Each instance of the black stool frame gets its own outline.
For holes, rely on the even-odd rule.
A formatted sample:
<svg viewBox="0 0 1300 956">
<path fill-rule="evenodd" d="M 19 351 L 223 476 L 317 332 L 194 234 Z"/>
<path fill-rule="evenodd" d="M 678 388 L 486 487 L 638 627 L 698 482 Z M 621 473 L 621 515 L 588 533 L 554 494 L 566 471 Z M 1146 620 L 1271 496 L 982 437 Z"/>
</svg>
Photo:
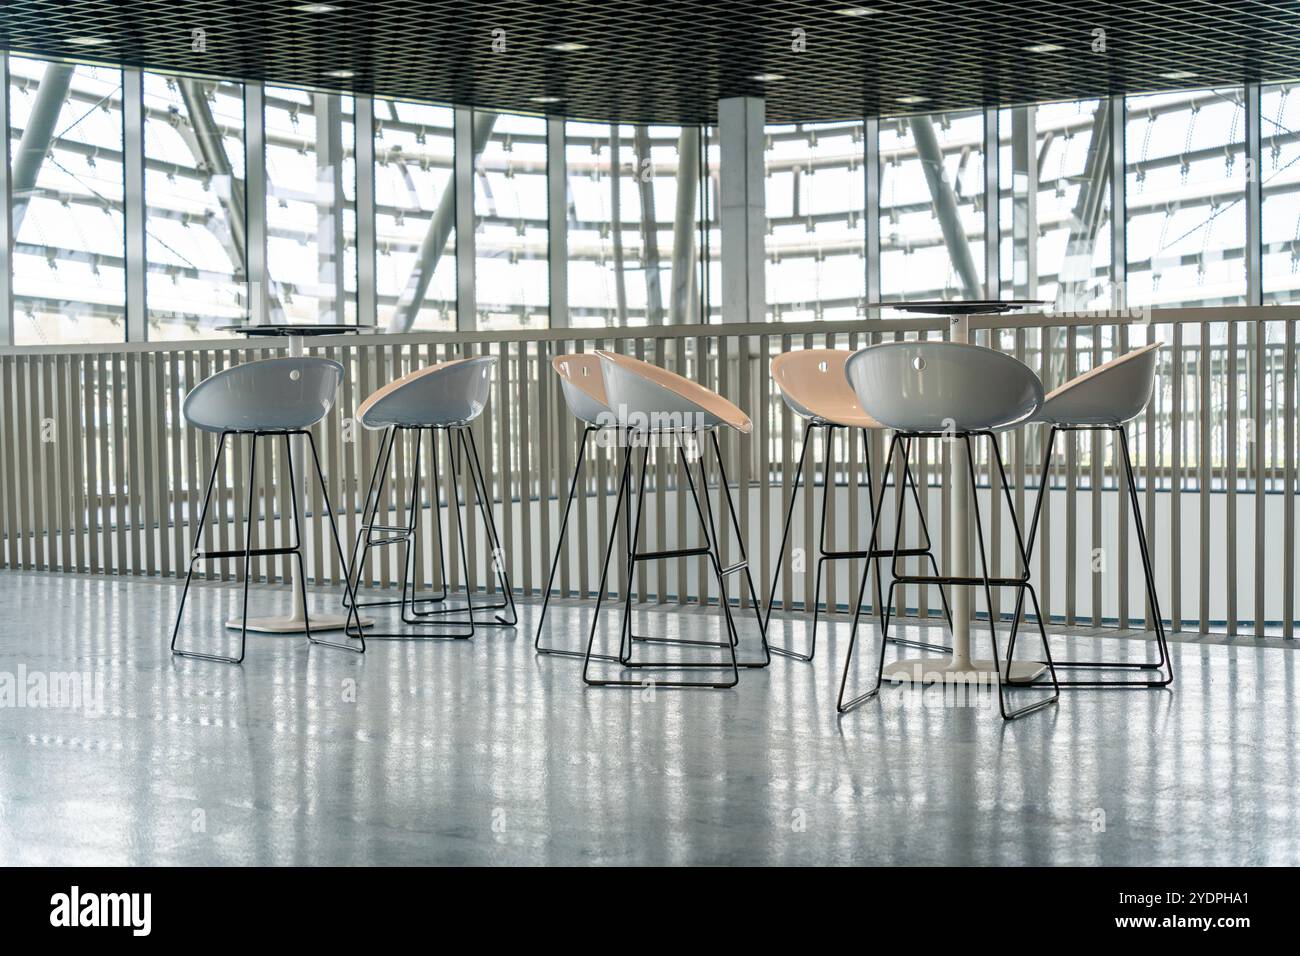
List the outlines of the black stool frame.
<svg viewBox="0 0 1300 956">
<path fill-rule="evenodd" d="M 1083 432 L 1110 431 L 1117 439 L 1125 470 L 1125 478 L 1143 564 L 1146 592 L 1160 657 L 1156 662 L 1062 661 L 1055 664 L 1060 668 L 1136 671 L 1158 671 L 1159 679 L 1061 680 L 1060 686 L 1074 688 L 1131 688 L 1144 689 L 1166 687 L 1172 683 L 1174 676 L 1172 658 L 1169 653 L 1166 634 L 1156 590 L 1154 575 L 1134 478 L 1125 425 L 1052 425 L 1049 432 L 1038 494 L 1028 538 L 1028 553 L 1032 555 L 1043 502 L 1048 487 L 1053 446 L 1058 432 Z M 1007 655 L 1013 653 L 1023 609 L 1023 601 L 1018 598 Z M 1016 686 L 1043 686 L 1041 681 L 1019 681 Z"/>
<path fill-rule="evenodd" d="M 359 601 L 357 608 L 399 606 L 401 622 L 407 626 L 445 629 L 443 633 L 369 632 L 370 639 L 397 640 L 458 640 L 471 638 L 480 626 L 514 627 L 517 623 L 517 613 L 472 428 L 467 425 L 445 426 L 389 426 L 381 437 L 380 448 L 362 509 L 363 522 L 354 542 L 352 567 L 356 578 L 349 593 L 359 590 L 371 549 L 396 544 L 404 545 L 399 598 Z M 501 601 L 476 606 L 473 599 L 465 537 L 459 479 L 462 453 L 467 464 L 492 551 L 493 564 L 503 596 Z M 413 575 L 421 507 L 420 492 L 420 463 L 423 433 L 430 431 L 433 466 L 433 510 L 439 549 L 442 593 L 428 597 L 418 597 Z M 447 454 L 453 469 L 453 493 L 447 504 L 454 513 L 465 587 L 465 606 L 419 610 L 420 605 L 444 603 L 448 598 L 447 579 L 448 568 L 438 493 L 440 474 L 437 434 L 443 431 Z M 404 432 L 415 432 L 412 486 L 405 527 L 377 523 L 394 446 Z M 509 618 L 494 613 L 492 621 L 480 620 L 476 614 L 509 609 Z M 458 612 L 468 616 L 452 618 Z"/>
<path fill-rule="evenodd" d="M 296 557 L 298 565 L 298 580 L 304 607 L 304 630 L 309 643 L 365 653 L 365 638 L 354 605 L 350 606 L 344 633 L 348 638 L 358 640 L 359 646 L 314 638 L 307 609 L 306 572 L 302 546 L 301 516 L 290 439 L 294 436 L 305 436 L 311 452 L 332 537 L 349 593 L 351 589 L 349 567 L 343 551 L 322 468 L 312 432 L 304 429 L 291 431 L 271 430 L 242 431 L 229 429 L 220 433 L 217 450 L 207 486 L 189 559 L 187 573 L 169 648 L 174 656 L 237 664 L 242 663 L 246 650 L 248 598 L 252 558 L 290 554 Z M 235 657 L 177 649 L 177 641 L 195 565 L 199 561 L 221 560 L 237 557 L 244 558 L 243 592 L 239 654 Z M 247 514 L 245 520 L 245 545 L 243 549 L 211 551 L 201 549 L 209 506 L 216 478 L 221 466 L 227 437 L 232 436 L 251 435 Z M 252 537 L 257 449 L 259 439 L 283 436 L 293 511 L 294 544 L 289 547 L 252 549 Z"/>
<path fill-rule="evenodd" d="M 840 560 L 893 556 L 895 552 L 879 549 L 840 551 L 828 550 L 826 546 L 827 512 L 827 497 L 832 491 L 824 483 L 822 493 L 818 559 L 816 564 L 811 641 L 806 655 L 785 647 L 770 645 L 771 652 L 803 662 L 810 662 L 814 659 L 820 607 L 822 572 L 824 563 Z M 828 462 L 835 429 L 849 427 L 824 421 L 811 419 L 807 421 L 776 561 L 775 570 L 764 617 L 764 630 L 768 628 L 782 569 L 782 561 L 787 547 L 806 456 L 814 429 L 824 429 Z M 935 575 L 940 572 L 933 555 L 929 531 L 909 463 L 904 462 L 904 482 L 909 487 L 916 507 L 924 542 L 922 547 L 901 551 L 900 556 L 928 556 Z M 874 497 L 870 446 L 866 430 L 861 428 L 866 473 L 870 516 L 873 521 L 879 504 Z M 950 647 L 893 637 L 893 643 L 929 650 L 950 652 Z M 878 610 L 882 599 L 880 571 L 877 563 L 875 597 Z M 951 613 L 941 588 L 940 594 L 945 616 L 951 629 Z M 898 508 L 903 506 L 903 489 L 896 486 Z"/>
<path fill-rule="evenodd" d="M 618 493 L 584 660 L 582 678 L 589 686 L 642 688 L 649 682 L 641 680 L 595 678 L 590 673 L 591 660 L 615 660 L 624 668 L 669 671 L 730 670 L 728 679 L 695 681 L 680 679 L 652 681 L 656 687 L 726 689 L 737 685 L 740 669 L 767 667 L 771 661 L 765 626 L 717 436 L 715 429 L 697 429 L 688 431 L 695 437 L 700 485 L 697 489 L 680 430 L 627 433 L 628 450 L 621 470 Z M 633 580 L 638 563 L 694 556 L 708 556 L 719 588 L 719 604 L 723 614 L 726 638 L 720 642 L 648 637 L 632 633 L 632 600 Z M 677 457 L 707 544 L 698 547 L 644 552 L 638 552 L 650 442 L 672 434 Z M 619 515 L 624 506 L 632 508 L 631 476 L 637 443 L 642 445 L 639 480 L 626 557 L 627 574 L 618 658 L 593 653 L 618 527 Z M 763 656 L 759 661 L 741 661 L 737 654 L 739 637 L 726 589 L 726 577 L 744 571 L 761 637 Z M 709 495 L 701 436 L 707 430 L 718 470 L 718 484 L 726 501 L 741 560 L 725 568 L 721 562 L 721 544 Z M 635 643 L 647 643 L 719 647 L 728 651 L 728 661 L 637 661 L 632 658 Z"/>
<path fill-rule="evenodd" d="M 1037 612 L 1038 603 L 1035 591 L 1029 581 L 1029 561 L 1012 500 L 996 435 L 990 430 L 965 432 L 895 432 L 883 471 L 887 475 L 897 448 L 901 442 L 904 460 L 909 459 L 912 442 L 919 439 L 934 438 L 963 441 L 976 523 L 976 533 L 982 573 L 978 576 L 908 575 L 899 573 L 896 556 L 893 561 L 889 595 L 883 606 L 882 633 L 875 685 L 866 692 L 846 701 L 845 694 L 859 627 L 862 600 L 865 592 L 868 569 L 864 569 L 854 621 L 837 700 L 837 711 L 842 714 L 877 695 L 882 685 L 889 624 L 889 609 L 894 586 L 907 583 L 973 587 L 982 586 L 985 594 L 995 670 L 998 675 L 999 708 L 1003 718 L 1009 720 L 1024 716 L 1059 701 L 1059 685 L 1040 614 L 1039 630 L 1047 665 L 1052 677 L 1053 694 L 1009 711 L 1006 704 L 1005 687 L 1026 687 L 1026 682 L 1012 683 L 999 665 L 1000 657 L 997 636 L 997 620 L 992 597 L 992 587 L 1013 587 L 1018 590 L 1020 601 L 1027 590 Z M 1021 573 L 1011 577 L 991 576 L 984 541 L 983 528 L 975 471 L 972 438 L 987 438 L 999 472 L 1001 488 L 1010 514 L 1021 563 Z M 901 508 L 896 519 L 894 550 L 897 555 L 901 532 Z M 877 539 L 878 512 L 873 520 L 871 540 L 873 550 Z M 1009 666 L 1011 649 L 1009 645 L 1007 662 Z"/>
</svg>

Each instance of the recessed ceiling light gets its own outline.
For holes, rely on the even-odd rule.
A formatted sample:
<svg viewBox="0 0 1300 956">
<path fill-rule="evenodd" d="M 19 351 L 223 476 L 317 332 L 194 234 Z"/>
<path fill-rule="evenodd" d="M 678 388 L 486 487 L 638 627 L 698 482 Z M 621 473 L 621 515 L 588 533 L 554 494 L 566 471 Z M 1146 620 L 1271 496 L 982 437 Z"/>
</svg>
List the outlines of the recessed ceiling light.
<svg viewBox="0 0 1300 956">
<path fill-rule="evenodd" d="M 905 105 L 914 105 L 929 102 L 929 97 L 918 95 L 904 95 L 896 97 L 896 102 Z"/>
<path fill-rule="evenodd" d="M 339 11 L 339 6 L 323 3 L 307 3 L 305 4 L 299 4 L 293 8 L 297 11 L 312 14 L 324 14 Z"/>
<path fill-rule="evenodd" d="M 549 45 L 549 49 L 559 52 L 579 52 L 589 49 L 589 45 L 578 42 L 567 41 Z"/>
<path fill-rule="evenodd" d="M 95 46 L 107 44 L 110 41 L 105 38 L 92 36 L 79 36 L 70 38 L 68 42 L 73 45 L 82 46 Z"/>
<path fill-rule="evenodd" d="M 774 83 L 782 81 L 786 78 L 784 75 L 773 73 L 761 73 L 750 76 L 750 79 L 759 83 Z"/>
<path fill-rule="evenodd" d="M 1194 78 L 1197 74 L 1187 71 L 1171 71 L 1159 74 L 1160 78 L 1171 80 L 1182 80 Z"/>
<path fill-rule="evenodd" d="M 323 75 L 328 77 L 340 79 L 349 79 L 354 77 L 355 75 L 354 71 L 343 69 L 328 71 Z"/>
<path fill-rule="evenodd" d="M 851 17 L 864 17 L 869 16 L 875 13 L 873 9 L 865 7 L 849 7 L 843 8 L 836 11 L 840 15 Z"/>
<path fill-rule="evenodd" d="M 557 103 L 562 101 L 562 98 L 558 96 L 548 95 L 538 95 L 530 98 L 531 102 L 544 104 Z"/>
<path fill-rule="evenodd" d="M 1060 51 L 1065 48 L 1061 45 L 1053 43 L 1043 43 L 1025 47 L 1026 51 L 1040 54 L 1056 52 Z"/>
</svg>

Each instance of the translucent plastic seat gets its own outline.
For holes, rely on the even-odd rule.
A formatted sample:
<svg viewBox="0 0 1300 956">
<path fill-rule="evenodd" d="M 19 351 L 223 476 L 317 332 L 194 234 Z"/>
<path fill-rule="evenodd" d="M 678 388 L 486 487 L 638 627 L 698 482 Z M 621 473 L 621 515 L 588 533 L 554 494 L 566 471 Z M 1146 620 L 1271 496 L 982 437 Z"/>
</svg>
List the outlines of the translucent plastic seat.
<svg viewBox="0 0 1300 956">
<path fill-rule="evenodd" d="M 1158 652 L 1156 661 L 1065 660 L 1056 662 L 1057 667 L 1098 673 L 1061 681 L 1061 686 L 1091 688 L 1152 688 L 1169 686 L 1175 676 L 1155 583 L 1153 565 L 1135 484 L 1125 425 L 1145 410 L 1153 395 L 1160 342 L 1156 342 L 1129 352 L 1073 378 L 1048 394 L 1034 420 L 1049 425 L 1038 495 L 1027 538 L 1027 552 L 1032 555 L 1046 491 L 1054 447 L 1058 433 L 1110 431 L 1117 444 L 1117 459 L 1122 465 L 1143 565 L 1145 590 Z M 1018 601 L 1009 654 L 1014 650 L 1016 633 L 1024 606 Z M 1128 678 L 1105 678 L 1103 673 L 1128 672 Z"/>
<path fill-rule="evenodd" d="M 378 389 L 360 404 L 356 418 L 366 429 L 384 431 L 362 509 L 362 522 L 352 549 L 356 591 L 361 589 L 371 551 L 396 544 L 405 547 L 400 572 L 400 597 L 393 599 L 376 599 L 360 602 L 360 608 L 397 607 L 406 630 L 367 633 L 371 639 L 462 639 L 471 637 L 479 626 L 495 624 L 511 627 L 518 623 L 504 552 L 495 524 L 488 487 L 471 425 L 487 407 L 497 357 L 479 356 L 438 363 L 413 371 Z M 503 596 L 498 602 L 476 603 L 470 587 L 470 566 L 462 523 L 474 519 L 467 503 L 462 507 L 460 481 L 450 482 L 447 507 L 456 524 L 465 591 L 463 607 L 448 604 L 448 564 L 437 493 L 444 485 L 439 475 L 438 431 L 443 432 L 448 461 L 459 462 L 463 451 L 493 558 L 492 565 Z M 431 432 L 432 479 L 428 486 L 442 581 L 438 594 L 420 597 L 414 579 L 424 483 L 421 478 L 423 440 L 425 431 Z M 412 433 L 412 452 L 397 459 L 411 463 L 410 501 L 396 505 L 406 510 L 406 523 L 398 524 L 388 517 L 390 506 L 384 491 L 394 457 L 394 449 L 404 433 Z M 508 608 L 510 616 L 484 620 L 478 615 Z"/>
<path fill-rule="evenodd" d="M 895 430 L 882 472 L 889 475 L 896 452 L 907 463 L 913 442 L 935 438 L 958 442 L 958 456 L 963 448 L 982 574 L 969 576 L 908 574 L 899 567 L 902 521 L 896 521 L 892 578 L 883 607 L 892 607 L 894 587 L 907 584 L 983 588 L 998 681 L 999 707 L 1005 720 L 1022 716 L 1059 701 L 1059 687 L 1040 613 L 1038 630 L 1054 692 L 1012 710 L 1006 706 L 1014 631 L 1004 667 L 999 647 L 992 588 L 1013 587 L 1020 603 L 1028 593 L 1036 612 L 1039 604 L 1030 581 L 1028 556 L 1014 508 L 995 431 L 1015 427 L 1031 420 L 1041 409 L 1045 396 L 1040 380 L 1027 365 L 1002 352 L 963 343 L 916 341 L 887 343 L 862 349 L 849 358 L 844 369 L 865 414 Z M 1010 514 L 1019 567 L 1015 574 L 1002 575 L 990 570 L 976 485 L 973 440 L 986 438 L 991 462 L 998 470 L 1005 505 Z M 884 616 L 875 687 L 846 702 L 845 693 L 858 632 L 862 599 L 868 579 L 864 568 L 837 705 L 842 713 L 879 692 L 884 667 L 889 615 Z M 876 541 L 879 510 L 873 520 L 871 540 Z"/>
<path fill-rule="evenodd" d="M 717 430 L 727 428 L 746 435 L 753 429 L 749 417 L 729 400 L 691 380 L 647 362 L 608 351 L 598 351 L 607 403 L 626 443 L 618 490 L 584 660 L 583 679 L 588 685 L 639 688 L 645 685 L 643 678 L 593 677 L 591 661 L 613 662 L 627 672 L 648 669 L 672 672 L 724 671 L 716 677 L 693 681 L 665 675 L 654 679 L 656 687 L 732 687 L 738 683 L 740 668 L 765 667 L 771 662 L 764 623 L 720 449 Z M 625 506 L 630 514 L 625 561 L 631 579 L 645 562 L 706 557 L 712 566 L 722 618 L 722 641 L 697 641 L 658 635 L 636 635 L 632 629 L 632 583 L 624 588 L 624 611 L 617 655 L 593 653 L 621 513 Z M 651 550 L 641 550 L 648 467 L 652 447 L 678 467 L 678 492 L 690 494 L 700 526 L 698 544 Z M 762 658 L 741 662 L 737 650 L 739 636 L 726 590 L 726 578 L 743 570 L 762 639 Z M 705 463 L 705 435 L 714 452 L 720 498 L 725 500 L 741 560 L 723 566 L 723 543 L 716 525 Z M 636 649 L 657 644 L 685 648 L 683 656 L 670 659 L 637 657 Z M 689 654 L 704 650 L 704 660 Z M 707 656 L 722 650 L 722 659 Z"/>
<path fill-rule="evenodd" d="M 468 424 L 484 412 L 490 393 L 492 374 L 498 360 L 493 355 L 437 363 L 410 373 L 382 387 L 366 399 L 358 409 L 357 418 L 364 427 L 371 429 L 395 427 L 409 428 L 458 426 Z"/>
<path fill-rule="evenodd" d="M 864 412 L 854 390 L 846 378 L 845 365 L 854 352 L 834 349 L 804 349 L 776 355 L 770 362 L 771 375 L 787 407 L 806 422 L 765 613 L 765 623 L 770 623 L 809 447 L 815 430 L 824 431 L 825 473 L 830 473 L 834 431 L 838 428 L 860 429 L 867 483 L 869 515 L 873 518 L 878 504 L 874 493 L 871 448 L 866 431 L 883 429 L 881 424 Z M 771 651 L 803 661 L 814 660 L 820 613 L 823 569 L 825 563 L 846 559 L 861 560 L 892 556 L 892 552 L 880 550 L 873 541 L 868 549 L 836 550 L 827 547 L 828 509 L 828 483 L 823 484 L 809 649 L 805 655 L 773 643 Z M 897 487 L 899 508 L 903 506 L 903 486 L 910 488 L 923 539 L 922 545 L 905 553 L 915 556 L 927 556 L 937 575 L 939 567 L 935 564 L 928 529 L 910 466 Z M 883 614 L 879 567 L 877 563 L 876 574 L 875 610 Z M 940 646 L 921 643 L 925 650 L 947 650 Z"/>
<path fill-rule="evenodd" d="M 725 426 L 747 435 L 752 429 L 752 420 L 734 404 L 717 393 L 680 375 L 639 359 L 598 349 L 608 403 L 618 423 L 635 431 L 705 431 Z"/>
<path fill-rule="evenodd" d="M 359 647 L 315 638 L 306 607 L 306 580 L 298 484 L 295 477 L 291 435 L 301 436 L 310 452 L 335 549 L 346 576 L 348 565 L 341 546 L 325 479 L 311 428 L 322 420 L 331 409 L 345 372 L 340 362 L 318 357 L 296 356 L 253 361 L 222 370 L 196 385 L 187 395 L 182 406 L 183 417 L 194 428 L 219 434 L 213 466 L 197 522 L 194 541 L 170 645 L 174 655 L 237 664 L 245 657 L 248 622 L 248 587 L 252 576 L 251 557 L 293 556 L 297 563 L 297 578 L 303 605 L 303 624 L 309 643 L 365 652 L 361 621 L 353 609 L 345 620 L 346 636 L 359 640 Z M 179 634 L 195 564 L 199 562 L 243 558 L 243 604 L 238 655 L 230 656 L 178 648 Z M 242 548 L 215 550 L 202 548 L 208 512 L 217 475 L 221 472 L 228 437 L 250 435 L 246 497 L 245 538 Z M 257 497 L 254 493 L 259 442 L 268 439 L 284 442 L 282 461 L 289 473 L 280 477 L 290 493 L 294 531 L 293 545 L 252 549 L 252 534 L 258 520 L 254 510 Z M 305 475 L 308 462 L 297 462 Z"/>
<path fill-rule="evenodd" d="M 246 363 L 222 370 L 195 386 L 184 400 L 183 415 L 188 423 L 204 431 L 237 433 L 295 431 L 312 427 L 329 413 L 343 378 L 343 366 L 335 360 L 305 356 L 274 358 Z"/>
</svg>

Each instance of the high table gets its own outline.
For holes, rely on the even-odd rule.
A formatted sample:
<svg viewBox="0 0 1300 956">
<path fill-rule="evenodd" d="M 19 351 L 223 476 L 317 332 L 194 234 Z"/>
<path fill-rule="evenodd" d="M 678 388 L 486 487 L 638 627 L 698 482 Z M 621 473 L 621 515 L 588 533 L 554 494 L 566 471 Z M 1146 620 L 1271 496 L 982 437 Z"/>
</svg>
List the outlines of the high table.
<svg viewBox="0 0 1300 956">
<path fill-rule="evenodd" d="M 368 327 L 328 324 L 283 324 L 242 324 L 219 327 L 218 331 L 234 332 L 250 336 L 283 337 L 288 338 L 288 353 L 292 358 L 304 355 L 306 337 L 338 335 L 374 331 Z M 289 615 L 250 618 L 247 622 L 247 630 L 261 633 L 278 634 L 305 633 L 307 625 L 307 612 L 297 578 L 298 573 L 297 562 L 290 562 L 290 588 L 292 603 Z M 291 436 L 291 454 L 294 461 L 294 478 L 298 500 L 305 509 L 307 466 L 303 436 Z M 340 630 L 347 626 L 347 615 L 310 613 L 310 624 L 312 631 Z M 237 629 L 243 627 L 243 620 L 236 618 L 226 621 L 227 627 Z M 361 619 L 361 626 L 370 626 L 374 621 Z"/>
<path fill-rule="evenodd" d="M 952 589 L 952 650 L 950 658 L 944 663 L 935 658 L 903 657 L 884 667 L 884 678 L 898 682 L 930 683 L 937 681 L 975 680 L 996 681 L 997 661 L 971 658 L 970 631 L 971 616 L 970 587 L 959 585 Z M 970 344 L 970 318 L 976 315 L 1001 314 L 1046 304 L 1041 300 L 914 300 L 901 302 L 876 302 L 866 304 L 869 309 L 892 309 L 905 312 L 948 316 L 950 323 L 950 341 Z M 952 576 L 967 576 L 969 572 L 970 479 L 964 456 L 953 453 L 950 462 L 952 498 L 951 518 Z M 1011 664 L 1009 677 L 1013 680 L 1031 680 L 1046 670 L 1046 665 L 1031 661 L 1016 661 Z"/>
</svg>

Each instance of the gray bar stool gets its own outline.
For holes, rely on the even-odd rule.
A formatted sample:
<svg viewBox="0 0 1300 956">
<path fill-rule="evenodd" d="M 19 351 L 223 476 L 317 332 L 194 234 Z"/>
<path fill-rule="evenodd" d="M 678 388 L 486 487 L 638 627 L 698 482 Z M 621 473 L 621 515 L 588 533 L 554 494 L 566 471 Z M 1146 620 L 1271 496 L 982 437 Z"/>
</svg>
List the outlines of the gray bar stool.
<svg viewBox="0 0 1300 956">
<path fill-rule="evenodd" d="M 829 476 L 830 451 L 836 429 L 856 429 L 861 433 L 868 491 L 869 515 L 873 522 L 878 504 L 875 496 L 868 431 L 883 430 L 883 426 L 864 412 L 845 374 L 845 365 L 852 351 L 831 349 L 807 349 L 775 355 L 770 364 L 771 373 L 786 405 L 806 422 L 764 619 L 765 628 L 769 626 L 808 448 L 815 429 L 824 431 Z M 812 635 L 807 655 L 772 644 L 771 652 L 806 662 L 814 660 L 824 563 L 848 559 L 876 559 L 895 556 L 893 551 L 879 549 L 874 539 L 867 550 L 828 551 L 826 544 L 827 502 L 831 489 L 823 484 L 814 592 Z M 939 574 L 924 513 L 909 462 L 905 462 L 903 479 L 915 505 L 923 541 L 921 547 L 900 551 L 898 556 L 928 557 L 935 575 Z M 881 579 L 878 559 L 876 563 L 875 607 L 883 622 Z M 947 651 L 951 648 L 896 638 L 894 642 L 931 650 Z M 951 628 L 951 615 L 943 590 L 939 589 L 945 617 Z M 896 487 L 896 508 L 904 507 L 903 484 Z"/>
<path fill-rule="evenodd" d="M 371 639 L 445 640 L 470 638 L 478 626 L 516 626 L 517 617 L 503 550 L 496 526 L 471 424 L 482 414 L 490 395 L 491 377 L 497 359 L 489 355 L 438 363 L 405 375 L 371 394 L 358 409 L 357 420 L 367 429 L 384 431 L 362 509 L 362 521 L 353 548 L 354 589 L 359 590 L 371 550 L 396 544 L 404 545 L 399 598 L 361 601 L 359 607 L 397 606 L 402 623 L 412 627 L 437 628 L 437 633 L 370 632 Z M 503 596 L 501 601 L 475 606 L 472 593 L 459 483 L 452 481 L 454 491 L 447 505 L 455 518 L 465 585 L 465 607 L 419 608 L 447 601 L 447 565 L 437 493 L 440 470 L 437 437 L 439 430 L 444 434 L 447 454 L 457 477 L 460 473 L 460 452 L 465 458 L 492 552 L 492 562 Z M 433 507 L 443 579 L 441 595 L 418 598 L 413 578 L 420 512 L 420 456 L 424 431 L 431 432 L 433 473 Z M 407 525 L 395 526 L 381 522 L 379 514 L 395 443 L 407 432 L 414 432 L 413 474 Z M 508 608 L 509 618 L 497 614 L 488 622 L 475 615 Z"/>
<path fill-rule="evenodd" d="M 727 676 L 701 680 L 674 679 L 653 681 L 660 688 L 729 688 L 738 684 L 740 668 L 765 668 L 771 661 L 760 603 L 753 581 L 717 435 L 718 428 L 730 428 L 747 435 L 752 429 L 752 421 L 730 401 L 693 381 L 644 361 L 598 349 L 608 403 L 619 425 L 627 431 L 628 451 L 624 458 L 583 669 L 583 681 L 591 686 L 644 687 L 646 680 L 598 678 L 591 675 L 591 661 L 612 658 L 593 652 L 620 515 L 624 506 L 631 510 L 635 502 L 626 556 L 627 582 L 618 656 L 621 668 L 688 672 L 702 670 L 727 671 Z M 708 557 L 718 589 L 724 640 L 713 642 L 637 635 L 632 632 L 632 582 L 639 563 L 694 556 Z M 639 550 L 650 444 L 672 438 L 681 476 L 685 478 L 705 542 L 699 546 L 643 552 Z M 762 641 L 762 658 L 741 662 L 737 652 L 739 637 L 726 589 L 726 578 L 741 571 L 745 574 Z M 706 433 L 717 463 L 720 497 L 725 499 L 741 560 L 724 568 L 721 556 L 721 542 L 714 519 L 701 444 Z M 636 643 L 720 648 L 728 652 L 725 660 L 635 660 L 633 656 Z M 700 488 L 696 487 L 684 438 L 688 435 L 696 444 Z M 641 448 L 640 472 L 635 493 L 631 478 L 638 444 Z"/>
<path fill-rule="evenodd" d="M 983 587 L 986 599 L 994 665 L 998 672 L 999 708 L 1004 719 L 1014 719 L 1059 701 L 1059 687 L 1040 613 L 1039 632 L 1054 693 L 1010 711 L 1007 707 L 1005 688 L 1025 686 L 1010 683 L 997 663 L 1000 659 L 992 587 L 1015 587 L 1021 600 L 1027 591 L 1037 612 L 1038 600 L 1029 579 L 1029 562 L 994 432 L 1030 421 L 1043 404 L 1043 386 L 1031 369 L 1009 355 L 978 346 L 946 342 L 898 342 L 873 346 L 857 351 L 846 363 L 846 375 L 866 413 L 894 431 L 883 472 L 887 475 L 898 448 L 906 461 L 914 441 L 932 438 L 961 441 L 965 449 L 982 575 L 978 576 L 909 575 L 901 573 L 894 559 L 874 688 L 846 703 L 844 697 L 856 641 L 867 574 L 864 570 L 836 708 L 842 712 L 877 694 L 883 678 L 890 606 L 894 587 L 901 583 Z M 1016 541 L 1022 570 L 1010 577 L 994 576 L 989 568 L 976 483 L 972 438 L 985 437 L 998 470 Z M 898 551 L 901 531 L 901 508 L 896 519 L 894 550 Z M 871 540 L 876 540 L 879 511 L 873 519 Z"/>
<path fill-rule="evenodd" d="M 1137 494 L 1125 425 L 1146 409 L 1153 393 L 1158 351 L 1162 343 L 1157 342 L 1129 352 L 1072 379 L 1049 394 L 1033 421 L 1049 425 L 1040 486 L 1028 535 L 1027 552 L 1032 555 L 1049 476 L 1054 443 L 1058 433 L 1109 431 L 1115 436 L 1123 466 L 1144 572 L 1145 585 L 1159 653 L 1157 661 L 1130 662 L 1104 661 L 1057 661 L 1057 668 L 1133 671 L 1156 671 L 1160 676 L 1143 679 L 1072 679 L 1059 681 L 1063 687 L 1098 688 L 1120 687 L 1143 688 L 1165 687 L 1172 683 L 1174 675 L 1153 572 L 1151 557 Z M 1008 653 L 1013 652 L 1024 603 L 1018 599 Z M 1041 686 L 1041 681 L 1020 682 L 1020 686 Z"/>
<path fill-rule="evenodd" d="M 584 426 L 578 447 L 575 465 L 560 525 L 555 553 L 551 564 L 540 614 L 536 627 L 534 647 L 537 653 L 568 657 L 585 657 L 584 651 L 542 646 L 541 636 L 557 572 L 562 558 L 566 533 L 589 438 L 604 429 L 618 426 L 608 405 L 600 359 L 596 354 L 573 353 L 558 356 L 551 361 L 553 369 L 559 377 L 563 394 L 569 410 Z M 616 659 L 611 656 L 599 655 L 605 659 Z"/>
<path fill-rule="evenodd" d="M 306 576 L 302 546 L 301 515 L 289 438 L 296 435 L 306 436 L 325 506 L 330 530 L 346 583 L 350 578 L 311 427 L 328 415 L 343 377 L 343 366 L 336 361 L 314 357 L 283 357 L 251 362 L 220 371 L 197 385 L 187 396 L 181 412 L 191 426 L 219 435 L 214 464 L 207 485 L 170 646 L 174 655 L 237 664 L 243 661 L 246 646 L 248 594 L 251 558 L 292 554 L 298 561 L 298 579 L 304 605 L 306 601 Z M 243 608 L 238 657 L 178 649 L 177 639 L 196 562 L 243 557 L 244 561 Z M 235 550 L 204 550 L 200 547 L 216 477 L 221 468 L 227 436 L 251 436 L 244 548 Z M 258 440 L 277 436 L 283 439 L 292 504 L 295 543 L 288 547 L 252 549 L 253 512 Z M 305 633 L 310 643 L 364 652 L 365 644 L 359 619 L 354 609 L 349 613 L 345 634 L 360 641 L 359 646 L 322 640 L 312 636 L 309 615 L 304 611 Z"/>
</svg>

